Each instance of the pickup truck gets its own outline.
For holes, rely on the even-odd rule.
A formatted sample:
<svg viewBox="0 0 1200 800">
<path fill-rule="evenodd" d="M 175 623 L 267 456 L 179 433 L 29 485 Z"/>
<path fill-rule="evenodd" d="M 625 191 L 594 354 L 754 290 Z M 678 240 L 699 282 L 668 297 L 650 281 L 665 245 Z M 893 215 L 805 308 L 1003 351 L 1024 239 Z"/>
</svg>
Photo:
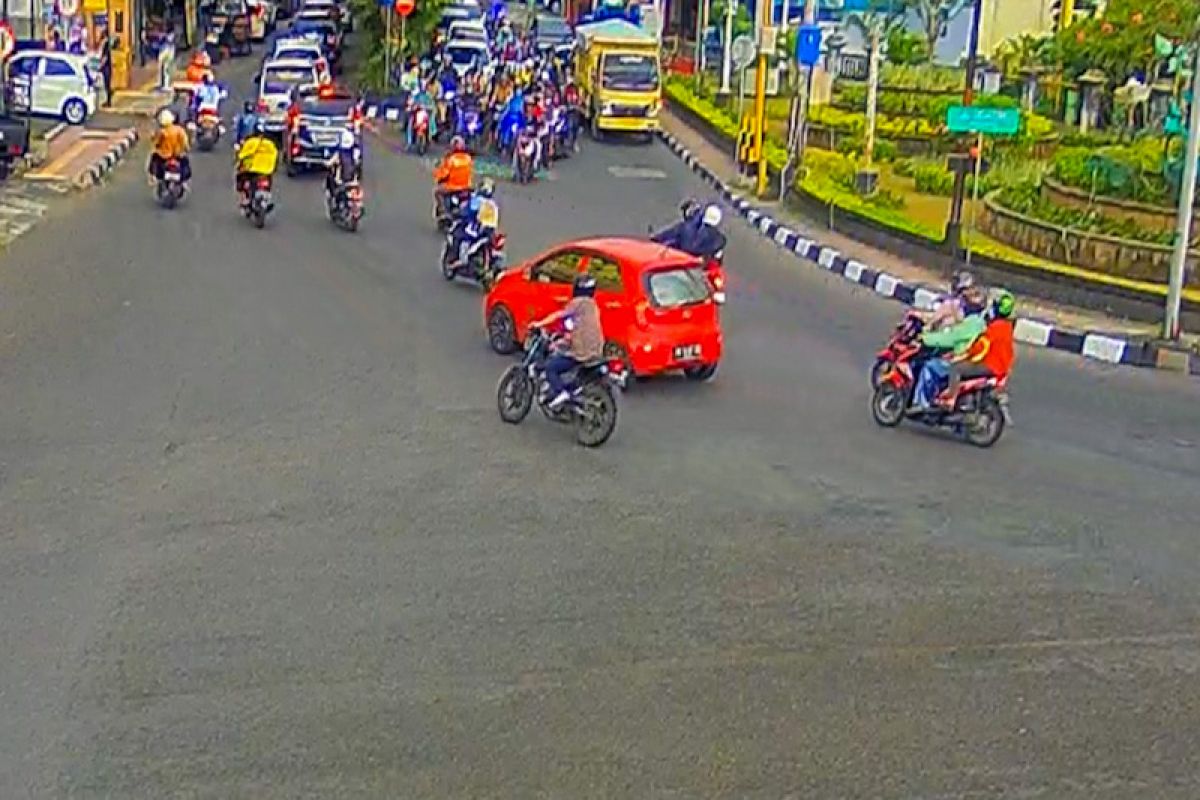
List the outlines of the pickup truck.
<svg viewBox="0 0 1200 800">
<path fill-rule="evenodd" d="M 339 91 L 330 86 L 319 87 L 298 87 L 293 90 L 292 104 L 288 111 L 283 143 L 283 158 L 287 175 L 294 178 L 306 169 L 323 167 L 336 150 L 341 132 L 347 129 L 360 136 L 361 112 L 357 99 L 351 94 Z"/>
<path fill-rule="evenodd" d="M 6 179 L 11 171 L 13 163 L 25 156 L 29 149 L 30 129 L 28 118 L 10 114 L 7 93 L 5 91 L 3 101 L 0 105 L 0 180 Z"/>
</svg>

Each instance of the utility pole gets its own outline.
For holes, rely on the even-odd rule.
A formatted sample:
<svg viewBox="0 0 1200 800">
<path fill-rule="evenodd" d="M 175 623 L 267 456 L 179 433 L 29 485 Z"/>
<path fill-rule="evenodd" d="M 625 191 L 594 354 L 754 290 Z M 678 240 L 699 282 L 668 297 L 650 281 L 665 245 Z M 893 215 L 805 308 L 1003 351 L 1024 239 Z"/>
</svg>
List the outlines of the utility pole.
<svg viewBox="0 0 1200 800">
<path fill-rule="evenodd" d="M 955 174 L 949 220 L 946 227 L 945 238 L 947 246 L 952 256 L 958 253 L 961 242 L 962 214 L 965 194 L 966 172 L 958 169 Z M 966 71 L 966 83 L 963 96 L 963 106 L 972 105 L 974 94 L 974 84 L 977 68 L 978 52 L 983 5 L 983 0 L 974 0 L 972 25 L 969 38 Z"/>
<path fill-rule="evenodd" d="M 1200 46 L 1197 46 L 1196 63 L 1193 69 L 1191 96 L 1180 200 L 1177 212 L 1176 231 L 1168 284 L 1168 291 L 1163 324 L 1163 338 L 1173 340 L 1178 339 L 1181 332 L 1180 318 L 1182 289 L 1191 234 L 1197 172 L 1197 160 L 1200 156 Z"/>
<path fill-rule="evenodd" d="M 768 57 L 768 44 L 773 45 L 774 37 L 768 35 L 772 12 L 769 0 L 757 0 L 758 32 L 758 55 L 756 63 L 756 80 L 754 149 L 758 159 L 757 170 L 756 195 L 762 196 L 766 193 L 768 180 L 767 165 L 764 149 L 764 133 L 766 121 L 766 76 Z"/>
<path fill-rule="evenodd" d="M 731 91 L 732 61 L 731 49 L 732 45 L 734 24 L 737 7 L 737 0 L 726 0 L 725 9 L 723 44 L 722 73 L 720 93 L 727 96 Z"/>
<path fill-rule="evenodd" d="M 702 84 L 704 68 L 704 36 L 707 26 L 708 8 L 710 0 L 697 0 L 696 35 L 694 65 L 696 76 L 696 86 L 698 91 Z"/>
</svg>

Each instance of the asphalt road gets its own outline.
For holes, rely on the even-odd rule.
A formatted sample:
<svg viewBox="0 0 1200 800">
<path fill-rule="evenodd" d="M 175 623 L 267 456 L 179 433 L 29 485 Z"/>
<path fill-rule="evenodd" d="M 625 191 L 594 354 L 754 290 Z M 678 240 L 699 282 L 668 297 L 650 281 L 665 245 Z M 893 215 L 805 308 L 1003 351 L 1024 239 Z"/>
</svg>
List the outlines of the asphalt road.
<svg viewBox="0 0 1200 800">
<path fill-rule="evenodd" d="M 737 282 L 726 317 L 727 362 L 711 385 L 656 379 L 624 397 L 616 437 L 597 452 L 535 415 L 515 429 L 497 420 L 493 388 L 506 363 L 485 347 L 479 293 L 437 274 L 427 165 L 370 143 L 366 219 L 358 236 L 336 232 L 323 217 L 320 180 L 279 180 L 279 212 L 258 232 L 235 214 L 228 154 L 197 155 L 195 193 L 176 213 L 158 211 L 139 171 L 144 149 L 105 187 L 20 238 L 0 262 L 0 797 L 429 798 L 1193 798 L 1199 795 L 1200 600 L 1200 392 L 1187 380 L 1022 350 L 1012 392 L 1017 425 L 988 453 L 912 428 L 883 432 L 869 420 L 865 369 L 900 309 L 786 257 L 731 220 L 728 264 Z M 701 188 L 662 146 L 592 145 L 537 186 L 501 186 L 502 221 L 516 258 L 580 234 L 640 233 Z"/>
</svg>

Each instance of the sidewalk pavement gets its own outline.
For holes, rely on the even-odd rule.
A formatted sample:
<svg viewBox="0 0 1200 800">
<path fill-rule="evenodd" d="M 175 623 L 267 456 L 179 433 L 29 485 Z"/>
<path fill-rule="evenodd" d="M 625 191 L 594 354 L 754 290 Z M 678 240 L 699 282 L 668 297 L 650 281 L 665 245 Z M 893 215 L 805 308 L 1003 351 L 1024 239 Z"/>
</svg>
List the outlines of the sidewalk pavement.
<svg viewBox="0 0 1200 800">
<path fill-rule="evenodd" d="M 816 225 L 775 202 L 755 200 L 749 184 L 739 175 L 732 155 L 723 151 L 666 109 L 661 113 L 662 137 L 669 147 L 695 171 L 716 187 L 741 215 L 763 235 L 805 259 L 836 272 L 887 297 L 915 306 L 928 305 L 945 286 L 940 274 L 887 251 L 872 247 Z M 1107 362 L 1159 368 L 1200 374 L 1200 338 L 1188 336 L 1184 344 L 1193 351 L 1154 342 L 1159 330 L 1153 325 L 1108 317 L 1074 308 L 1022 297 L 1018 303 L 1018 338 L 1026 343 L 1071 352 Z"/>
<path fill-rule="evenodd" d="M 97 184 L 111 171 L 137 141 L 138 131 L 131 127 L 114 130 L 103 130 L 84 127 L 70 126 L 62 129 L 48 142 L 47 149 L 40 166 L 25 173 L 24 181 L 55 184 L 64 187 L 86 188 Z"/>
</svg>

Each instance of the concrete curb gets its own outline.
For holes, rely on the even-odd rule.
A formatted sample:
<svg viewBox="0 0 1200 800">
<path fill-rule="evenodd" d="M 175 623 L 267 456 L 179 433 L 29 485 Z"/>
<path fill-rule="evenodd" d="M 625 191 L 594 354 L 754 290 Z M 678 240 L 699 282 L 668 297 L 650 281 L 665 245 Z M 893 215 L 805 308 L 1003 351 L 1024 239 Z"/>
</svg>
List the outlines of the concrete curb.
<svg viewBox="0 0 1200 800">
<path fill-rule="evenodd" d="M 659 137 L 691 170 L 719 192 L 722 198 L 761 235 L 800 259 L 813 263 L 854 283 L 873 290 L 876 294 L 919 309 L 929 310 L 942 294 L 940 289 L 909 283 L 859 261 L 845 257 L 837 250 L 806 238 L 788 228 L 728 186 L 670 133 L 660 130 Z M 1186 351 L 1165 347 L 1153 341 L 1136 340 L 1101 332 L 1083 332 L 1062 328 L 1051 322 L 1022 317 L 1016 323 L 1015 336 L 1018 341 L 1035 346 L 1067 352 L 1107 363 L 1169 370 L 1200 375 L 1200 357 Z"/>
<path fill-rule="evenodd" d="M 103 156 L 76 179 L 75 183 L 78 188 L 87 188 L 98 185 L 120 162 L 126 154 L 138 141 L 139 135 L 136 129 L 131 128 L 119 140 L 115 142 Z"/>
</svg>

